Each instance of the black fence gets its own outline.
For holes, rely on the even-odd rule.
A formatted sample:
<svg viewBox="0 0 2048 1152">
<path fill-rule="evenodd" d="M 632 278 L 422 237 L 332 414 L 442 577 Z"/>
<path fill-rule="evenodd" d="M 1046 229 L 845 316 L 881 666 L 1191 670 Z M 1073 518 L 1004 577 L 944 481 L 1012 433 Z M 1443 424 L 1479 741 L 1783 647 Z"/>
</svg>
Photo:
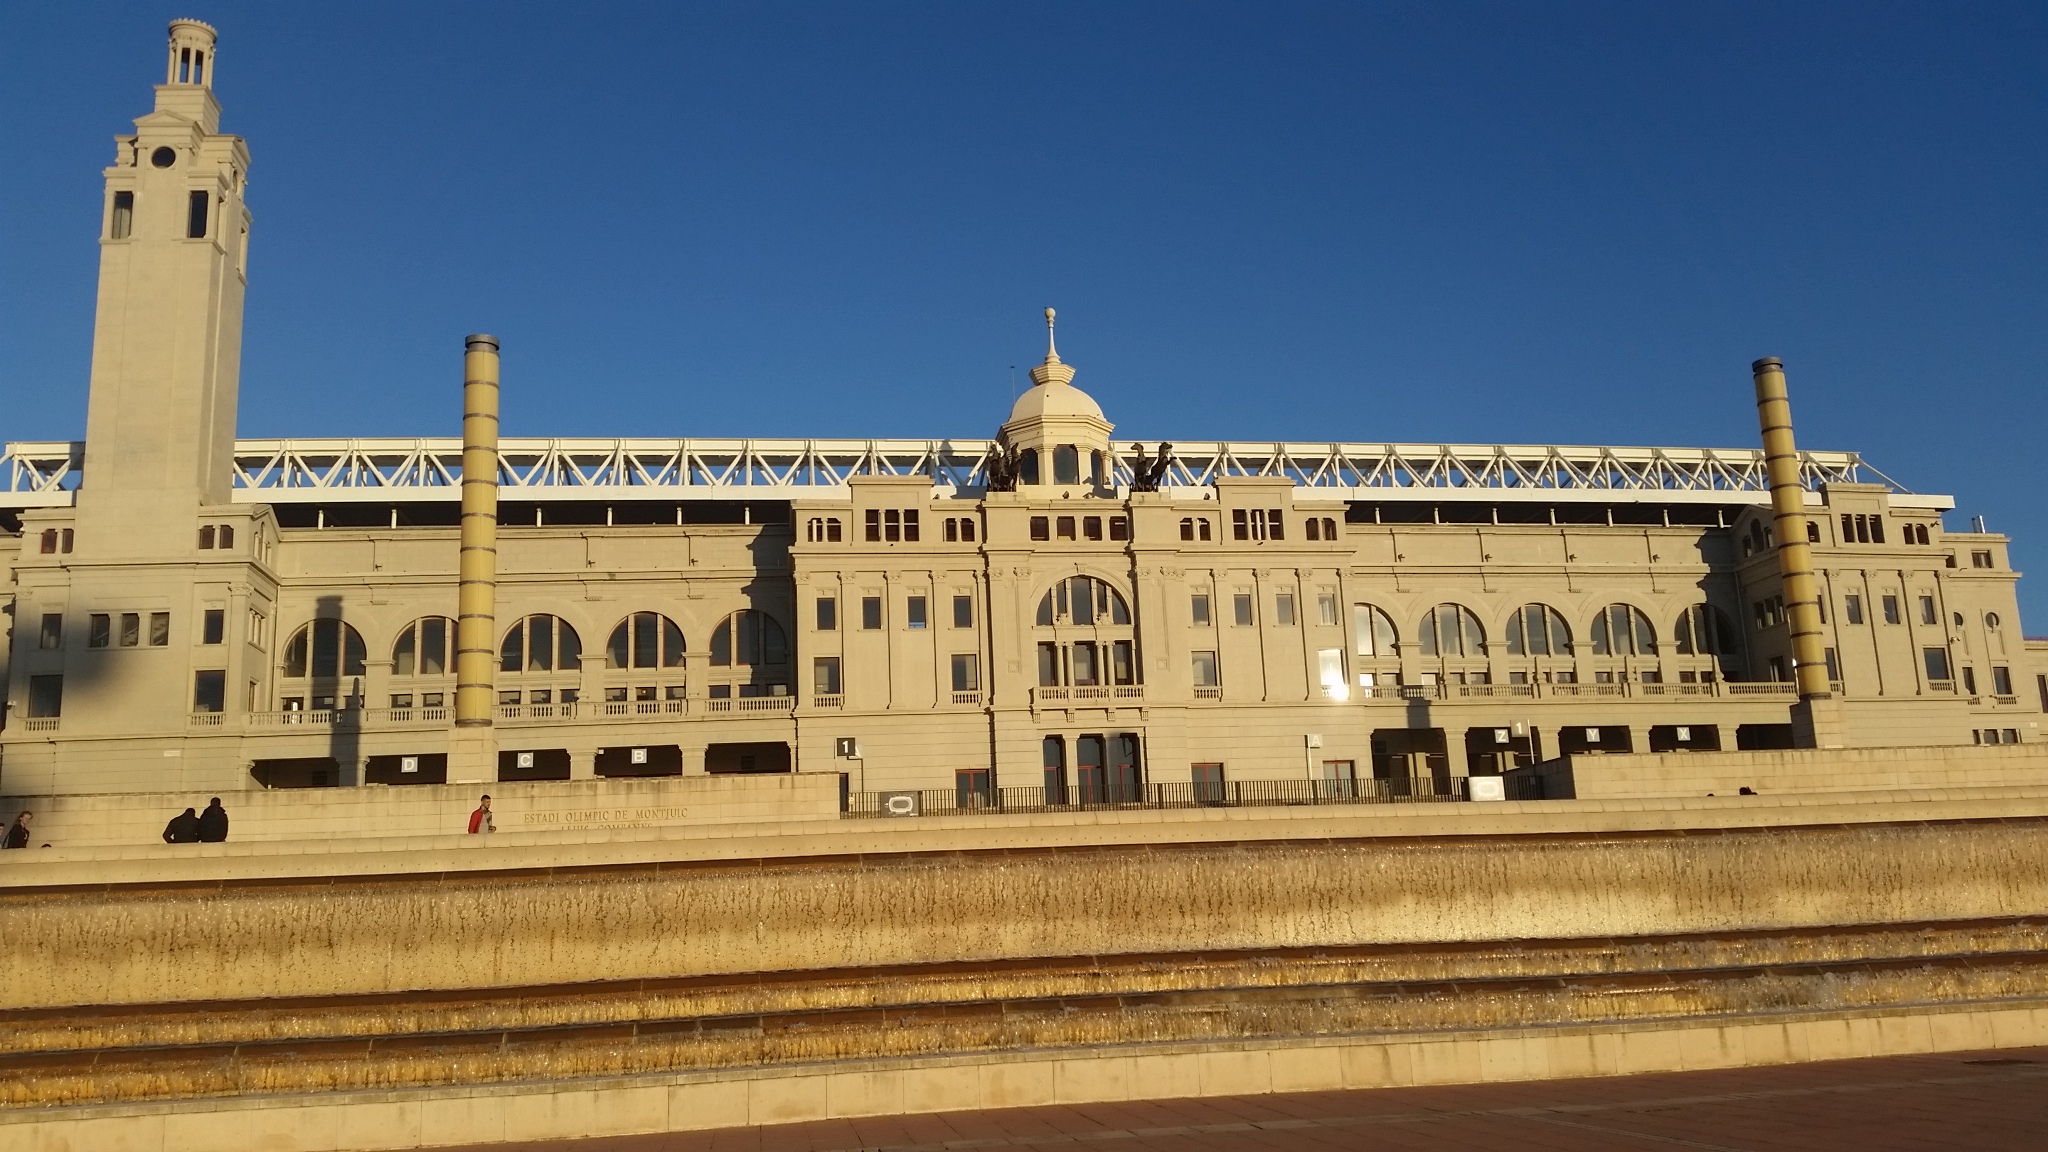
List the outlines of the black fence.
<svg viewBox="0 0 2048 1152">
<path fill-rule="evenodd" d="M 842 808 L 845 817 L 870 818 L 998 813 L 1012 814 L 1112 810 L 1130 810 L 1457 802 L 1469 799 L 1465 777 L 1420 777 L 1360 780 L 1298 780 L 1146 784 L 1119 796 L 1110 790 L 1028 787 L 934 789 L 843 793 Z"/>
</svg>

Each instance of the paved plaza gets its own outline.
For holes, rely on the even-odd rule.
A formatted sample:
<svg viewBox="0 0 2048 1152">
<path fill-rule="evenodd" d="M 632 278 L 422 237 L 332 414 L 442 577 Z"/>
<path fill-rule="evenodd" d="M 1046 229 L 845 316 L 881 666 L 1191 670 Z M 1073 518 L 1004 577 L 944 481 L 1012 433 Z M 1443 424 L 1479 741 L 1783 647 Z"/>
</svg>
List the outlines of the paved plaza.
<svg viewBox="0 0 2048 1152">
<path fill-rule="evenodd" d="M 1507 1149 L 1612 1150 L 1698 1149 L 1737 1152 L 1940 1149 L 2033 1152 L 2048 1146 L 2048 1047 L 1594 1079 L 1290 1094 L 938 1113 L 644 1136 L 489 1146 L 496 1152 L 842 1152 L 1076 1151 L 1077 1144 L 1101 1152 L 1288 1152 L 1316 1149 L 1427 1150 L 1434 1152 Z"/>
</svg>

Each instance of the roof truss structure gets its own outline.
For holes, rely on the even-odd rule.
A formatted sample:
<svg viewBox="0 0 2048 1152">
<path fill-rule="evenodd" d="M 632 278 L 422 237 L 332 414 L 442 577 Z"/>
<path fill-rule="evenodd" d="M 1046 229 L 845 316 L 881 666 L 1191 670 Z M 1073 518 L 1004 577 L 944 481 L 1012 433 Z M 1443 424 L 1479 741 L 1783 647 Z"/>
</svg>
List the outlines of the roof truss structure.
<svg viewBox="0 0 2048 1152">
<path fill-rule="evenodd" d="M 1165 488 L 1202 488 L 1228 477 L 1288 478 L 1311 499 L 1767 503 L 1762 452 L 1755 449 L 1340 443 L 1176 442 Z M 508 438 L 500 443 L 502 498 L 551 501 L 844 499 L 854 475 L 924 476 L 937 488 L 972 491 L 981 487 L 990 440 L 618 439 Z M 457 438 L 239 440 L 235 457 L 235 501 L 251 503 L 399 503 L 459 500 L 461 445 Z M 0 507 L 69 506 L 83 475 L 83 442 L 7 443 Z M 1907 491 L 1851 452 L 1806 451 L 1801 454 L 1802 481 L 1810 491 L 1829 483 L 1879 482 L 1900 493 Z M 1115 482 L 1128 486 L 1140 452 L 1157 445 L 1118 440 L 1113 446 Z"/>
</svg>

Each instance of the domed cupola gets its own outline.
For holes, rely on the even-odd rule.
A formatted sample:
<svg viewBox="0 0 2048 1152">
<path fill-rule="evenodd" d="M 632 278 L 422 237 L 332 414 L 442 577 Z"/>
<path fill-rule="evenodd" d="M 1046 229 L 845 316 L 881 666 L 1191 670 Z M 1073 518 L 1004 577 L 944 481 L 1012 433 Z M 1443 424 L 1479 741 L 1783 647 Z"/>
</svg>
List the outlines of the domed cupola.
<svg viewBox="0 0 2048 1152">
<path fill-rule="evenodd" d="M 1060 360 L 1053 337 L 1055 310 L 1047 307 L 1048 349 L 1044 362 L 1029 371 L 1034 385 L 1017 400 L 1008 421 L 1000 428 L 999 439 L 1018 454 L 1019 488 L 1066 488 L 1065 495 L 1111 495 L 1114 490 L 1109 438 L 1113 428 L 1094 399 L 1071 384 L 1076 369 Z"/>
</svg>

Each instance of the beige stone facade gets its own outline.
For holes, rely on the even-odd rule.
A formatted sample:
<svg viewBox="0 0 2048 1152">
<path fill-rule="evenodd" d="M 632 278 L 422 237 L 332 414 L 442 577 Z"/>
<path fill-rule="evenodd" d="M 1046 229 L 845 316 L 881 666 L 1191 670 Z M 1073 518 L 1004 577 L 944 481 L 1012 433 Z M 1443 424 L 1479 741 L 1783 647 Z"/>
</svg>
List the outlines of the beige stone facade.
<svg viewBox="0 0 2048 1152">
<path fill-rule="evenodd" d="M 1571 754 L 1784 746 L 1794 697 L 1766 494 L 1755 484 L 1708 488 L 1412 475 L 1397 483 L 1331 486 L 1290 474 L 1149 477 L 1144 447 L 1123 439 L 1051 349 L 998 437 L 1005 450 L 958 484 L 932 474 L 860 474 L 811 485 L 505 493 L 499 526 L 497 778 L 533 780 L 786 771 L 846 774 L 848 791 L 928 790 L 970 801 L 996 788 L 1046 788 L 1046 802 L 1124 799 L 1141 786 L 1313 780 L 1340 792 L 1375 780 L 1453 780 Z M 456 542 L 453 491 L 320 494 L 238 480 L 233 429 L 250 216 L 243 202 L 250 153 L 219 129 L 210 28 L 180 21 L 155 109 L 118 141 L 107 194 L 83 484 L 14 500 L 3 786 L 12 796 L 443 782 L 452 728 Z M 1806 498 L 1848 746 L 2033 742 L 2048 698 L 2048 653 L 2024 643 L 2004 536 L 1947 530 L 1946 500 L 1837 477 Z M 519 391 L 514 332 L 505 389 Z M 450 411 L 460 383 L 450 334 Z M 1726 403 L 1748 403 L 1735 376 Z"/>
</svg>

